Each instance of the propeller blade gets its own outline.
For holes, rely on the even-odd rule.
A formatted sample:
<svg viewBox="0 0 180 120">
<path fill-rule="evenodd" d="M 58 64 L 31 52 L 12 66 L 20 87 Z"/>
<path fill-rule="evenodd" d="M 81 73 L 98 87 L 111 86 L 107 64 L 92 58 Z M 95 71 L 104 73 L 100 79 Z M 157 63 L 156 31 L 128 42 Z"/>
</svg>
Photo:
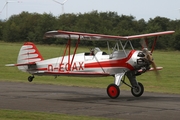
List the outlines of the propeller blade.
<svg viewBox="0 0 180 120">
<path fill-rule="evenodd" d="M 158 76 L 159 76 L 159 72 L 158 71 L 155 63 L 153 59 L 152 55 L 148 50 L 147 48 L 144 48 L 143 51 L 146 55 L 147 59 L 150 63 L 155 72 L 155 75 Z"/>
<path fill-rule="evenodd" d="M 153 60 L 152 64 L 151 64 L 155 71 L 156 76 L 159 76 L 159 73 L 155 64 Z"/>
</svg>

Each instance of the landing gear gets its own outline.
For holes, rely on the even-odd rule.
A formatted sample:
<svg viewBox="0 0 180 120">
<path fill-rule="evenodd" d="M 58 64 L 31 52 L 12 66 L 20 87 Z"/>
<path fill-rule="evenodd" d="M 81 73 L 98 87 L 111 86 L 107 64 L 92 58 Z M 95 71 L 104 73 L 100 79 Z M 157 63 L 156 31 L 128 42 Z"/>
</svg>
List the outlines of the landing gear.
<svg viewBox="0 0 180 120">
<path fill-rule="evenodd" d="M 132 84 L 130 85 L 125 82 L 125 78 L 120 81 L 126 85 L 131 88 L 131 92 L 133 96 L 138 97 L 140 97 L 144 92 L 144 88 L 142 84 L 143 83 L 137 82 L 135 83 L 137 84 Z M 120 89 L 118 85 L 119 84 L 113 84 L 115 83 L 111 84 L 107 87 L 107 93 L 110 98 L 115 99 L 120 95 Z"/>
<path fill-rule="evenodd" d="M 29 82 L 32 82 L 34 78 L 34 76 L 29 76 L 28 79 Z"/>
<path fill-rule="evenodd" d="M 139 97 L 143 94 L 144 90 L 144 89 L 143 85 L 139 82 L 138 81 L 138 85 L 134 87 L 131 88 L 131 92 L 133 96 L 138 97 Z"/>
<path fill-rule="evenodd" d="M 107 93 L 110 98 L 115 99 L 119 96 L 120 92 L 120 91 L 119 87 L 115 84 L 110 84 L 107 88 Z"/>
</svg>

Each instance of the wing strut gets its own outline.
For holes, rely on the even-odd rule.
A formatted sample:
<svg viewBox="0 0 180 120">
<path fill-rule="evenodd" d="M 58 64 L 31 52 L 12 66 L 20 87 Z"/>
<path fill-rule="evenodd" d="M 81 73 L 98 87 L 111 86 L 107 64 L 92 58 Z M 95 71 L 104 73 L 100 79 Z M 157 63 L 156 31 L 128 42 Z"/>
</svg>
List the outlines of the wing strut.
<svg viewBox="0 0 180 120">
<path fill-rule="evenodd" d="M 74 60 L 74 57 L 76 53 L 80 40 L 80 34 L 78 40 L 79 41 L 77 41 L 75 49 L 73 55 L 70 66 L 70 68 Z"/>
<path fill-rule="evenodd" d="M 80 41 L 80 34 L 79 37 L 76 43 L 76 46 L 71 60 L 70 57 L 70 52 L 71 48 L 70 50 L 71 44 L 71 39 L 69 35 L 69 39 L 66 45 L 66 47 L 64 51 L 63 58 L 62 56 L 61 65 L 63 63 L 64 57 L 66 55 L 67 49 L 68 51 L 68 68 L 66 65 L 67 69 L 66 67 L 67 71 L 71 71 L 71 66 L 74 60 L 75 55 Z"/>
<path fill-rule="evenodd" d="M 152 47 L 151 52 L 152 53 L 153 52 L 155 47 L 158 36 L 155 37 Z"/>
<path fill-rule="evenodd" d="M 66 55 L 67 49 L 68 49 L 68 71 L 70 71 L 70 64 L 69 63 L 70 63 L 70 44 L 71 44 L 71 40 L 69 39 L 66 45 L 66 47 L 64 51 L 64 53 L 62 58 L 61 63 L 60 65 L 62 65 L 64 59 L 64 57 Z M 69 49 L 68 48 L 69 48 Z"/>
</svg>

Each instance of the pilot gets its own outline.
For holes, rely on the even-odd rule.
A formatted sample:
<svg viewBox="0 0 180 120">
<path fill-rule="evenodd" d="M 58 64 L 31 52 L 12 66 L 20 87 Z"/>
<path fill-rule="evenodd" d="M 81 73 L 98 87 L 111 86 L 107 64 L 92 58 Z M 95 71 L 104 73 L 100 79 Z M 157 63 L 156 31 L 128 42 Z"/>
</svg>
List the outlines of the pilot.
<svg viewBox="0 0 180 120">
<path fill-rule="evenodd" d="M 94 49 L 92 47 L 90 50 L 90 55 L 94 55 Z"/>
</svg>

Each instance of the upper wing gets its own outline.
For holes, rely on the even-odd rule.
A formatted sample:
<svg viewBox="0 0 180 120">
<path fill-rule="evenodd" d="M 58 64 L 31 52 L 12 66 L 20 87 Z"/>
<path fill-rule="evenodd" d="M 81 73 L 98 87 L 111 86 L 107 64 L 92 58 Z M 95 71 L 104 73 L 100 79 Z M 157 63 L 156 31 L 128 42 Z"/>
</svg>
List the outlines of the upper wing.
<svg viewBox="0 0 180 120">
<path fill-rule="evenodd" d="M 111 35 L 97 34 L 86 33 L 76 32 L 66 31 L 58 30 L 56 31 L 50 31 L 45 33 L 44 37 L 47 38 L 53 37 L 62 38 L 67 38 L 76 39 L 80 38 L 82 40 L 120 40 L 118 39 L 124 40 L 128 40 L 142 38 L 157 36 L 159 36 L 168 34 L 172 34 L 175 32 L 173 31 L 168 31 L 160 32 L 145 34 L 138 35 L 126 36 L 115 36 Z"/>
<path fill-rule="evenodd" d="M 53 37 L 58 38 L 67 38 L 76 39 L 80 38 L 82 40 L 111 40 L 124 39 L 124 37 L 120 36 L 107 35 L 99 34 L 83 33 L 79 32 L 75 32 L 67 31 L 58 30 L 56 31 L 50 31 L 45 33 L 44 37 L 47 38 Z"/>
<path fill-rule="evenodd" d="M 145 38 L 149 37 L 158 36 L 170 34 L 172 34 L 176 31 L 165 31 L 163 32 L 159 32 L 146 34 L 137 35 L 127 36 L 123 37 L 127 39 L 132 39 Z"/>
</svg>

